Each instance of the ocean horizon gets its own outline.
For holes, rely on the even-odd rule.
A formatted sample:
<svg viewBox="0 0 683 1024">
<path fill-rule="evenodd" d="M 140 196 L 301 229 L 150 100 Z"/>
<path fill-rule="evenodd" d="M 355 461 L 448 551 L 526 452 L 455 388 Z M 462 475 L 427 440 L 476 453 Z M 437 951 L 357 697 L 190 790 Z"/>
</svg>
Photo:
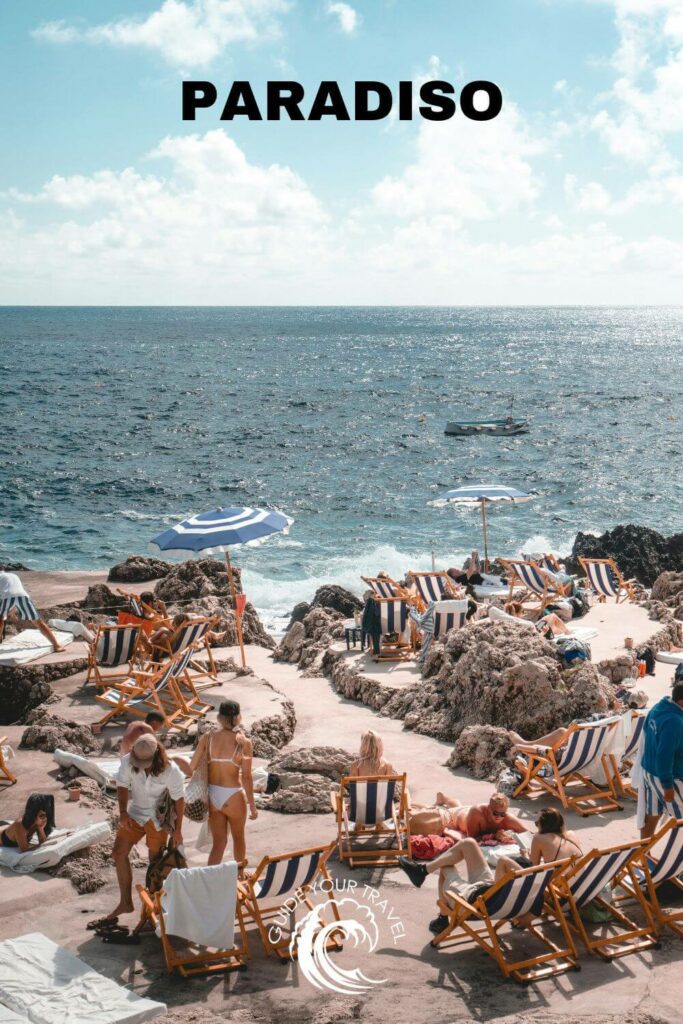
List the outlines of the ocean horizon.
<svg viewBox="0 0 683 1024">
<path fill-rule="evenodd" d="M 490 306 L 0 307 L 0 364 L 6 429 L 0 442 L 3 470 L 0 486 L 0 558 L 44 570 L 105 568 L 133 553 L 154 554 L 151 537 L 191 513 L 236 504 L 277 506 L 295 519 L 289 535 L 233 552 L 249 596 L 271 628 L 278 628 L 295 603 L 310 598 L 320 583 L 334 581 L 359 591 L 361 574 L 424 568 L 457 565 L 472 547 L 482 547 L 478 512 L 429 508 L 428 503 L 451 486 L 480 482 L 508 484 L 535 493 L 526 506 L 492 510 L 489 526 L 492 555 L 544 549 L 566 555 L 577 531 L 601 532 L 619 523 L 633 522 L 669 533 L 680 531 L 682 398 L 677 380 L 683 323 L 683 307 Z M 463 439 L 443 436 L 447 419 L 504 416 L 510 411 L 531 420 L 529 434 Z"/>
</svg>

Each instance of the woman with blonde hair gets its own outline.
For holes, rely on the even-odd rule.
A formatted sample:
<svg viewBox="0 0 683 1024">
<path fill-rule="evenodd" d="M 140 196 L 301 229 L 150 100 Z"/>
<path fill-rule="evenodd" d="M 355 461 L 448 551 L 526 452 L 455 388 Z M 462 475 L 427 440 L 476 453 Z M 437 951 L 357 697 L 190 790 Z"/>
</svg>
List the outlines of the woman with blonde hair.
<svg viewBox="0 0 683 1024">
<path fill-rule="evenodd" d="M 374 776 L 381 775 L 390 776 L 396 774 L 393 766 L 384 759 L 384 746 L 381 737 L 371 730 L 367 730 L 361 737 L 359 756 L 352 764 L 349 774 L 353 776 Z"/>
<path fill-rule="evenodd" d="M 209 826 L 213 842 L 208 861 L 209 865 L 221 864 L 230 833 L 233 841 L 233 857 L 239 863 L 246 860 L 246 848 L 245 829 L 248 809 L 250 821 L 257 819 L 252 776 L 253 745 L 240 728 L 241 714 L 239 703 L 233 701 L 225 701 L 220 704 L 218 712 L 218 729 L 202 735 L 190 766 L 191 774 L 205 757 L 208 763 Z"/>
</svg>

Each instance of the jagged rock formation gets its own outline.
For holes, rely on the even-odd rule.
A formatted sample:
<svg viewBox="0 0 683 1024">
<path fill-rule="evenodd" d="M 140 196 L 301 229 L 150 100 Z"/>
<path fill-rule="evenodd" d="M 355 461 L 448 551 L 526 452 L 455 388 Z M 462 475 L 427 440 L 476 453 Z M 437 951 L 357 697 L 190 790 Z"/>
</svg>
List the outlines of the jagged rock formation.
<svg viewBox="0 0 683 1024">
<path fill-rule="evenodd" d="M 311 603 L 311 608 L 323 608 L 327 610 L 337 612 L 345 618 L 353 617 L 355 611 L 360 611 L 363 606 L 362 601 L 349 591 L 337 584 L 327 584 L 318 588 Z"/>
<path fill-rule="evenodd" d="M 269 771 L 277 773 L 280 778 L 280 788 L 270 796 L 260 798 L 261 806 L 283 813 L 331 813 L 330 791 L 332 783 L 338 783 L 342 775 L 347 773 L 354 759 L 352 754 L 340 748 L 322 746 L 310 748 L 300 748 L 288 751 L 275 757 L 269 765 Z"/>
<path fill-rule="evenodd" d="M 30 712 L 53 696 L 53 691 L 50 685 L 52 681 L 72 675 L 87 668 L 87 660 L 83 658 L 75 658 L 70 660 L 53 663 L 12 667 L 0 665 L 0 725 L 7 725 L 24 721 Z"/>
<path fill-rule="evenodd" d="M 671 609 L 675 618 L 683 620 L 683 571 L 665 571 L 655 581 L 652 588 L 651 597 L 652 602 L 659 602 Z"/>
<path fill-rule="evenodd" d="M 261 751 L 263 745 L 268 745 L 265 749 L 277 748 L 278 750 L 290 742 L 293 738 L 296 724 L 296 715 L 294 706 L 291 701 L 282 699 L 280 713 L 262 718 L 254 722 L 246 732 L 253 741 L 255 756 L 260 757 L 269 756 Z M 263 680 L 263 684 L 276 693 L 276 689 Z"/>
<path fill-rule="evenodd" d="M 340 613 L 322 608 L 312 607 L 302 622 L 295 622 L 274 652 L 273 659 L 299 665 L 306 676 L 315 676 L 321 673 L 324 658 L 331 644 L 343 636 L 343 618 Z"/>
<path fill-rule="evenodd" d="M 568 571 L 581 574 L 581 567 L 577 557 L 613 558 L 625 578 L 635 578 L 646 586 L 651 586 L 659 575 L 667 570 L 683 572 L 683 533 L 676 534 L 668 538 L 654 530 L 630 524 L 618 526 L 598 537 L 579 532 L 576 536 L 570 557 L 567 561 Z"/>
<path fill-rule="evenodd" d="M 50 714 L 46 708 L 40 708 L 32 712 L 27 719 L 29 723 L 21 738 L 20 748 L 52 752 L 58 748 L 81 754 L 99 752 L 101 745 L 89 727 L 72 720 L 65 720 L 59 716 Z"/>
<path fill-rule="evenodd" d="M 495 779 L 510 762 L 513 741 L 508 730 L 489 725 L 469 726 L 462 731 L 446 764 L 452 768 L 465 767 L 473 777 L 480 779 Z"/>
<path fill-rule="evenodd" d="M 0 571 L 17 573 L 23 571 L 29 571 L 28 567 L 18 562 L 7 562 L 3 563 L 0 563 Z"/>
<path fill-rule="evenodd" d="M 307 601 L 297 603 L 291 613 L 289 622 L 286 628 L 287 633 L 295 623 L 302 622 L 306 615 L 311 610 L 311 606 Z"/>
<path fill-rule="evenodd" d="M 161 579 L 168 575 L 173 567 L 170 563 L 156 558 L 137 555 L 133 555 L 109 569 L 108 582 L 118 582 L 135 583 Z"/>
</svg>

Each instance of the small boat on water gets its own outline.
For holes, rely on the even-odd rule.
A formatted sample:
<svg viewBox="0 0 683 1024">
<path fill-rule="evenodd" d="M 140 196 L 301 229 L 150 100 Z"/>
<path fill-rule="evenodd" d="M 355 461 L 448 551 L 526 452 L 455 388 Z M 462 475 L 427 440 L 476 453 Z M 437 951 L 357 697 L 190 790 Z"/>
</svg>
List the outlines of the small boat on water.
<svg viewBox="0 0 683 1024">
<path fill-rule="evenodd" d="M 528 432 L 529 420 L 513 419 L 509 417 L 502 419 L 459 421 L 448 421 L 445 430 L 445 435 L 465 437 L 483 435 L 508 436 Z"/>
</svg>

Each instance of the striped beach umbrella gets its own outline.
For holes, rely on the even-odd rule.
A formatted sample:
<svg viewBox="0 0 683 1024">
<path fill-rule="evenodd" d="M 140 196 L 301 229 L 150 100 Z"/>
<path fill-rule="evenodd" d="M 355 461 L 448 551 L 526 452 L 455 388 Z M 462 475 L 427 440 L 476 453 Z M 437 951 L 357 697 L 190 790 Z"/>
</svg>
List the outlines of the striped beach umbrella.
<svg viewBox="0 0 683 1024">
<path fill-rule="evenodd" d="M 479 506 L 481 510 L 484 540 L 485 562 L 485 568 L 488 569 L 489 562 L 488 555 L 487 504 L 492 503 L 504 502 L 515 505 L 526 503 L 532 499 L 533 495 L 521 491 L 515 488 L 494 484 L 477 484 L 462 486 L 448 491 L 428 504 L 434 507 L 441 507 L 452 504 L 461 505 L 467 507 Z"/>
<path fill-rule="evenodd" d="M 220 552 L 225 554 L 232 599 L 235 609 L 236 627 L 242 658 L 242 665 L 246 666 L 246 660 L 241 625 L 241 610 L 238 604 L 229 551 L 231 546 L 239 544 L 257 545 L 275 533 L 286 533 L 294 520 L 279 511 L 259 508 L 238 506 L 218 509 L 194 515 L 158 535 L 151 542 L 165 552 L 200 553 L 210 554 Z"/>
</svg>

